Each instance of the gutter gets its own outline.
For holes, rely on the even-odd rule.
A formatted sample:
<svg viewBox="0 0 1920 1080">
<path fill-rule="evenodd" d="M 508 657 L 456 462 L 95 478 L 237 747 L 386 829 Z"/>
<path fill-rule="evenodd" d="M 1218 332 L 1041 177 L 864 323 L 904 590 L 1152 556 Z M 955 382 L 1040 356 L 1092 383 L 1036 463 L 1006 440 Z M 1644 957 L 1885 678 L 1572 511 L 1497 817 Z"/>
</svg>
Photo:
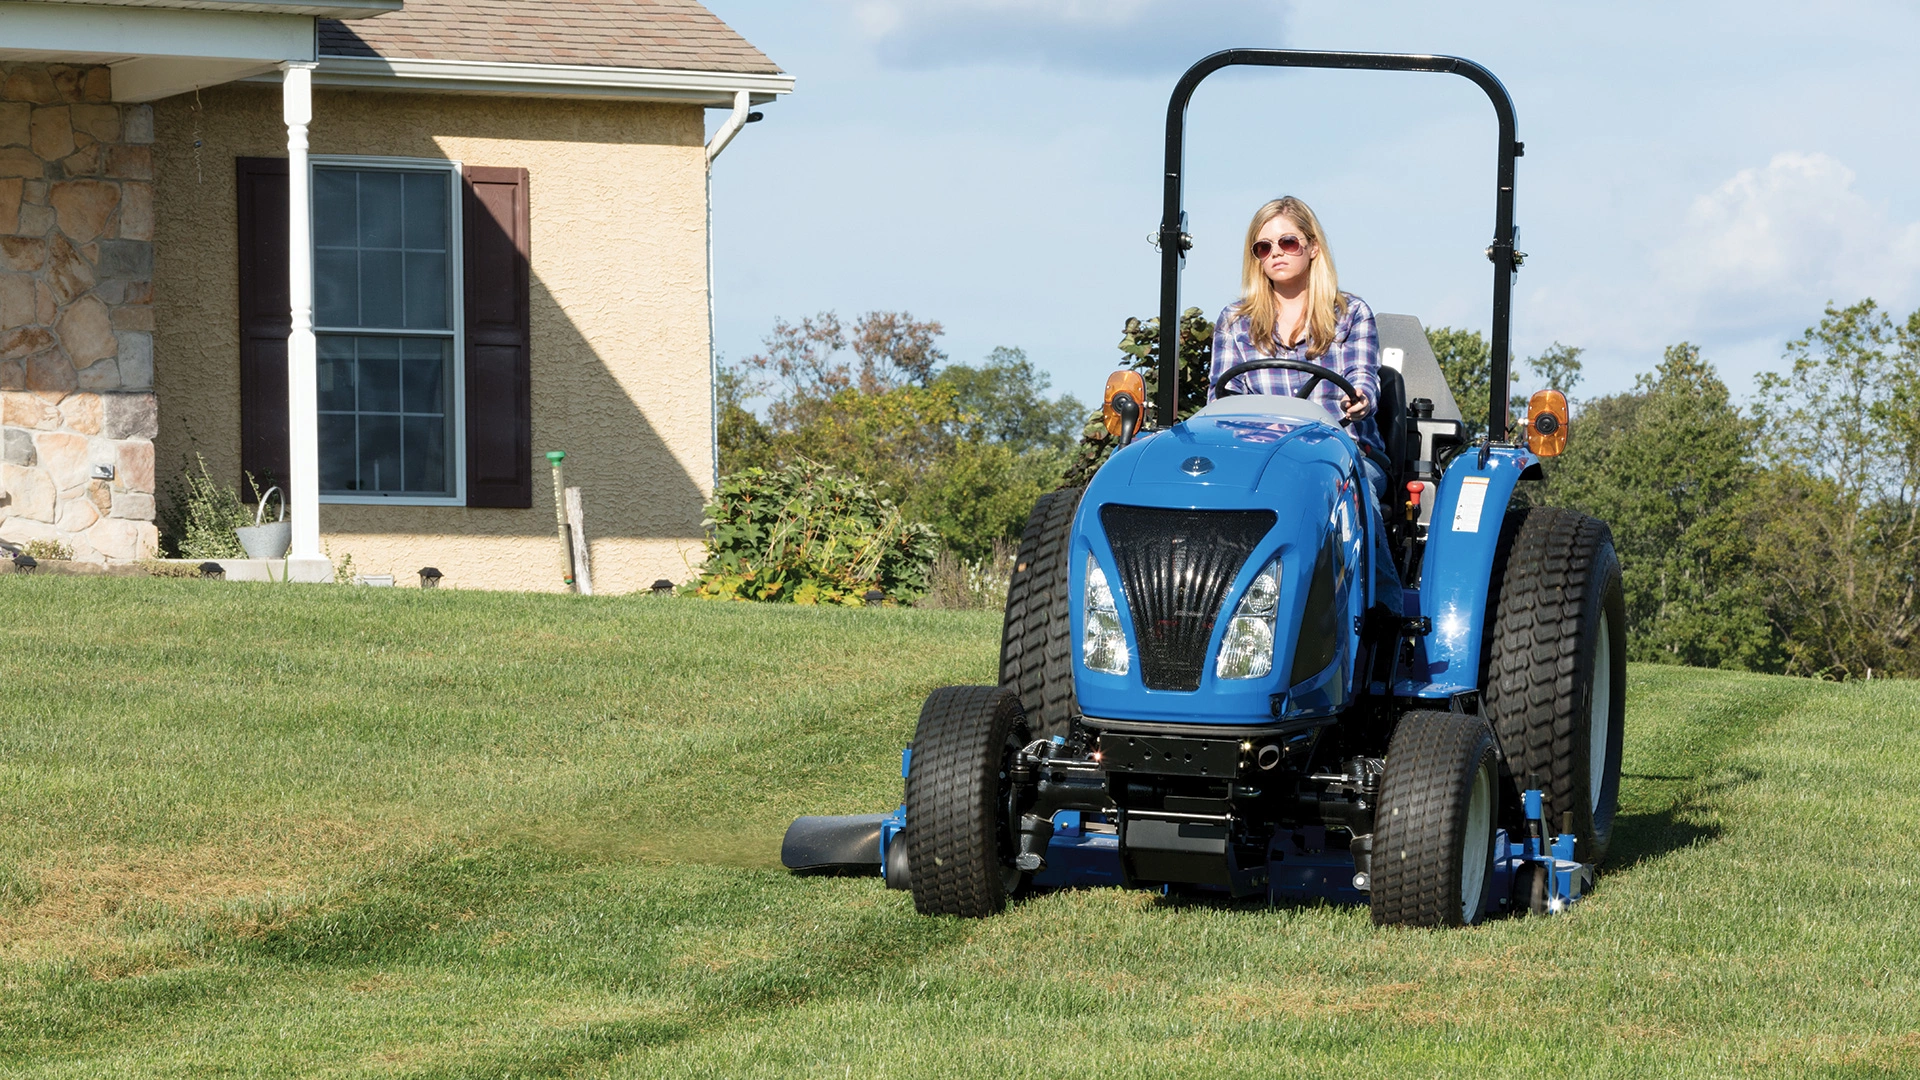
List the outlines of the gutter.
<svg viewBox="0 0 1920 1080">
<path fill-rule="evenodd" d="M 717 495 L 721 472 L 719 439 L 718 390 L 718 356 L 715 332 L 715 279 L 713 258 L 711 172 L 714 161 L 746 124 L 759 118 L 758 114 L 751 113 L 752 95 L 747 89 L 735 91 L 733 110 L 727 119 L 706 145 L 706 231 L 708 282 L 707 302 L 709 321 L 710 379 L 710 419 L 713 491 Z"/>
</svg>

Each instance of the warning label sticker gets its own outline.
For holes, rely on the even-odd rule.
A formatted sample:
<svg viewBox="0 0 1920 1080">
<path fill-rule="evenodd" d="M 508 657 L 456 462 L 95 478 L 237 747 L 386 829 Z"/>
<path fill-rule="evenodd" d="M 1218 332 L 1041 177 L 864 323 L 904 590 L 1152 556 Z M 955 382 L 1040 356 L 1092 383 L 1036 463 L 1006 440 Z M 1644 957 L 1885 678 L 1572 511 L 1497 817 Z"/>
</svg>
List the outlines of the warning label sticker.
<svg viewBox="0 0 1920 1080">
<path fill-rule="evenodd" d="M 1478 532 L 1490 480 L 1486 477 L 1467 477 L 1463 481 L 1459 494 L 1451 530 L 1457 532 Z"/>
</svg>

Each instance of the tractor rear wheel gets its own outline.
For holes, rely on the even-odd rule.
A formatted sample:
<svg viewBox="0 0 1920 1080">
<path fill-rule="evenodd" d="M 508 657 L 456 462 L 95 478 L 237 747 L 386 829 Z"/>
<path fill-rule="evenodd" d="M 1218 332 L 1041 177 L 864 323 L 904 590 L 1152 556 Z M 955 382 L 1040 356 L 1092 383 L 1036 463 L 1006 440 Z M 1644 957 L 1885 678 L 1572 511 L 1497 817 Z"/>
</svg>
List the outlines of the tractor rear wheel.
<svg viewBox="0 0 1920 1080">
<path fill-rule="evenodd" d="M 1371 911 L 1375 924 L 1431 927 L 1472 925 L 1482 917 L 1491 880 L 1499 788 L 1495 737 L 1483 718 L 1468 714 L 1421 711 L 1402 715 L 1390 742 L 1375 816 L 1376 826 L 1371 855 Z"/>
<path fill-rule="evenodd" d="M 1067 736 L 1077 710 L 1073 682 L 1069 581 L 1072 521 L 1085 488 L 1069 487 L 1046 494 L 1036 502 L 1024 529 L 1006 599 L 999 684 L 1017 695 L 1036 737 Z"/>
<path fill-rule="evenodd" d="M 1618 796 L 1624 722 L 1626 639 L 1621 571 L 1607 525 L 1575 511 L 1538 507 L 1509 513 L 1504 524 L 1504 565 L 1496 565 L 1483 706 L 1504 752 L 1511 801 L 1525 788 L 1539 787 L 1545 796 L 1549 832 L 1558 831 L 1571 811 L 1577 858 L 1599 865 L 1609 848 Z"/>
<path fill-rule="evenodd" d="M 936 689 L 924 704 L 914 736 L 906 792 L 908 878 L 917 910 L 922 914 L 982 917 L 1000 912 L 1027 876 L 1013 866 L 1018 847 L 1010 806 L 1012 760 L 1029 738 L 1018 697 L 1000 687 L 961 686 Z"/>
</svg>

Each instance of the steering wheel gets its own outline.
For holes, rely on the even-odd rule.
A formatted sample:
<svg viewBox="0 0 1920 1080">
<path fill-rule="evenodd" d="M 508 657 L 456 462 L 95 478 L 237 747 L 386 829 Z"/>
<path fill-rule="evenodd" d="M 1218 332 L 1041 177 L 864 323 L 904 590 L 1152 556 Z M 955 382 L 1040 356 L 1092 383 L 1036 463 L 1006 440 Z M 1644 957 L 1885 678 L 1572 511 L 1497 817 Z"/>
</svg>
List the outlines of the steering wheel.
<svg viewBox="0 0 1920 1080">
<path fill-rule="evenodd" d="M 1273 358 L 1251 360 L 1235 365 L 1223 373 L 1213 384 L 1213 397 L 1218 398 L 1228 396 L 1241 396 L 1239 392 L 1226 390 L 1226 385 L 1234 379 L 1248 372 L 1265 369 L 1280 369 L 1298 371 L 1310 375 L 1306 384 L 1292 396 L 1307 400 L 1322 380 L 1331 382 L 1352 400 L 1358 400 L 1360 396 L 1352 384 L 1340 374 L 1322 365 L 1301 361 Z M 1341 427 L 1349 426 L 1352 420 L 1343 414 L 1338 420 Z"/>
</svg>

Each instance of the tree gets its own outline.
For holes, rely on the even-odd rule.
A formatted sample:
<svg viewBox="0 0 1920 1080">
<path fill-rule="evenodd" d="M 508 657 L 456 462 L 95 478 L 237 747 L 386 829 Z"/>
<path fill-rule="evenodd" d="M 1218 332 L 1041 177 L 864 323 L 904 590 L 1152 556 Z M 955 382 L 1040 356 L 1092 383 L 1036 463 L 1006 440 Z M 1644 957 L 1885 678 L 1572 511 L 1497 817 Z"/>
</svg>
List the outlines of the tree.
<svg viewBox="0 0 1920 1080">
<path fill-rule="evenodd" d="M 952 389 L 961 415 L 962 439 L 1003 444 L 1018 454 L 1041 449 L 1065 451 L 1071 447 L 1085 422 L 1085 407 L 1068 393 L 1049 401 L 1044 395 L 1050 384 L 1050 376 L 1036 368 L 1021 348 L 996 347 L 979 367 L 954 363 L 940 371 L 934 385 Z"/>
<path fill-rule="evenodd" d="M 1766 466 L 1764 497 L 1754 507 L 1759 562 L 1768 584 L 1778 595 L 1777 618 L 1793 644 L 1792 667 L 1801 673 L 1864 677 L 1880 674 L 1920 674 L 1920 597 L 1916 597 L 1916 567 L 1920 562 L 1920 311 L 1898 325 L 1870 299 L 1844 308 L 1828 307 L 1821 322 L 1788 345 L 1789 372 L 1762 375 L 1754 414 L 1761 432 L 1760 451 Z"/>
<path fill-rule="evenodd" d="M 1753 570 L 1746 515 L 1755 470 L 1746 457 L 1755 426 L 1733 406 L 1727 387 L 1694 345 L 1683 343 L 1667 348 L 1654 374 L 1640 376 L 1633 392 L 1588 401 L 1571 431 L 1566 454 L 1550 463 L 1543 501 L 1587 512 L 1609 524 L 1622 562 L 1632 660 L 1740 669 L 1780 670 L 1784 663 L 1783 636 L 1767 618 L 1768 596 Z"/>
</svg>

